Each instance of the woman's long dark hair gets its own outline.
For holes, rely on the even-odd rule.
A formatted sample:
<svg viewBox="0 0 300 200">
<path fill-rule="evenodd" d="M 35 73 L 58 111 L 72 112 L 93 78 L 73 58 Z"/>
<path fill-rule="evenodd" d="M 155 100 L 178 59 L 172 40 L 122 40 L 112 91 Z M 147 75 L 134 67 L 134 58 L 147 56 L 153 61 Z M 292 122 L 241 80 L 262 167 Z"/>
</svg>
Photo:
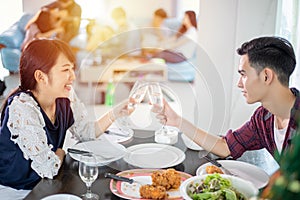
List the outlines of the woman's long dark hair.
<svg viewBox="0 0 300 200">
<path fill-rule="evenodd" d="M 35 70 L 40 70 L 46 74 L 48 74 L 51 69 L 56 63 L 56 60 L 62 52 L 75 67 L 76 63 L 75 57 L 71 49 L 68 44 L 61 40 L 57 39 L 48 39 L 42 38 L 44 39 L 36 39 L 31 41 L 26 47 L 23 51 L 20 60 L 20 86 L 10 93 L 4 103 L 1 110 L 1 121 L 3 120 L 4 114 L 4 110 L 6 107 L 8 102 L 8 98 L 13 95 L 19 92 L 23 91 L 32 90 L 36 89 L 36 85 L 37 83 L 34 77 Z"/>
<path fill-rule="evenodd" d="M 193 27 L 194 26 L 197 30 L 197 22 L 196 15 L 194 11 L 186 11 L 185 13 L 189 18 L 190 21 Z M 183 35 L 187 30 L 186 26 L 183 24 L 182 24 L 178 31 L 177 35 L 176 33 L 177 38 Z"/>
</svg>

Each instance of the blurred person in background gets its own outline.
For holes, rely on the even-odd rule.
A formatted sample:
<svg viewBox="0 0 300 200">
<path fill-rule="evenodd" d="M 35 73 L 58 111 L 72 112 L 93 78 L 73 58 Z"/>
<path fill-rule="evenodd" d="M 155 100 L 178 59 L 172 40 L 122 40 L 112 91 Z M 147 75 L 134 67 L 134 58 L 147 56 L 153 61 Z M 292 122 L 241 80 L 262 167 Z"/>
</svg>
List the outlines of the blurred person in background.
<svg viewBox="0 0 300 200">
<path fill-rule="evenodd" d="M 112 10 L 111 15 L 112 19 L 113 19 L 117 26 L 115 30 L 114 40 L 112 41 L 111 42 L 116 44 L 117 48 L 115 49 L 117 54 L 117 55 L 125 53 L 132 55 L 135 55 L 140 54 L 141 44 L 141 35 L 139 30 L 138 30 L 136 25 L 134 24 L 128 19 L 126 11 L 121 7 L 117 7 Z"/>
<path fill-rule="evenodd" d="M 169 18 L 168 17 L 167 12 L 162 8 L 158 8 L 160 9 L 155 10 L 153 14 L 153 17 L 151 23 L 145 28 L 147 29 L 142 29 L 142 54 L 144 55 L 151 54 L 157 51 L 156 47 L 160 46 L 160 43 L 168 37 L 171 30 L 166 26 L 164 25 L 165 19 Z"/>
<path fill-rule="evenodd" d="M 194 11 L 186 11 L 184 17 L 182 21 L 182 24 L 178 31 L 176 35 L 166 40 L 161 42 L 161 48 L 165 50 L 160 50 L 152 55 L 148 55 L 149 58 L 161 58 L 165 60 L 166 62 L 175 63 L 181 62 L 186 60 L 192 58 L 195 53 L 197 45 L 198 37 L 197 24 L 196 15 Z"/>
<path fill-rule="evenodd" d="M 82 10 L 80 5 L 75 2 L 75 0 L 57 0 L 53 2 L 44 6 L 43 7 L 43 8 L 54 9 L 58 9 L 60 13 L 63 13 L 61 18 L 62 22 L 62 26 L 64 27 L 64 34 L 59 38 L 61 39 L 68 43 L 69 43 L 71 39 L 75 37 L 79 32 Z"/>
<path fill-rule="evenodd" d="M 36 38 L 50 38 L 61 37 L 64 33 L 64 28 L 62 25 L 62 18 L 66 15 L 61 12 L 60 12 L 58 8 L 49 8 L 43 7 L 31 18 L 28 22 L 25 27 L 25 37 L 21 46 L 22 51 L 26 45 L 31 41 Z"/>
</svg>

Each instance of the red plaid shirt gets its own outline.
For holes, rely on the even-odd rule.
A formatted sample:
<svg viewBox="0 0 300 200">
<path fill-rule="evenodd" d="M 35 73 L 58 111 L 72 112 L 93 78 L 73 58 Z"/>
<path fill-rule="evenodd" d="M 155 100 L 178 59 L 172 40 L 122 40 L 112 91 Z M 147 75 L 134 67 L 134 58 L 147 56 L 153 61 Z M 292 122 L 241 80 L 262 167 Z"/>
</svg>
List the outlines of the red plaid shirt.
<svg viewBox="0 0 300 200">
<path fill-rule="evenodd" d="M 245 123 L 242 127 L 234 131 L 230 130 L 227 133 L 225 137 L 232 156 L 235 159 L 241 156 L 245 151 L 252 150 L 256 150 L 266 148 L 273 156 L 277 148 L 274 138 L 274 132 L 273 128 L 274 120 L 274 115 L 264 108 L 265 107 L 259 106 L 254 113 L 249 121 Z M 291 142 L 292 138 L 296 132 L 297 127 L 297 123 L 300 119 L 300 95 L 298 90 L 294 88 L 291 88 L 292 93 L 296 96 L 296 100 L 293 107 L 291 111 L 290 119 L 287 131 L 283 145 L 283 150 L 289 147 Z"/>
</svg>

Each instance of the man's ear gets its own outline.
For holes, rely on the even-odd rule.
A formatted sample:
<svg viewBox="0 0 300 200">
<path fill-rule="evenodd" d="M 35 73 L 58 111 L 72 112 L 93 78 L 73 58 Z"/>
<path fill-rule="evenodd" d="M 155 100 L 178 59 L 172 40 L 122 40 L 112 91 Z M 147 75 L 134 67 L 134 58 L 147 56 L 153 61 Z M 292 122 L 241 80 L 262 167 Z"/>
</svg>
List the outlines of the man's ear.
<svg viewBox="0 0 300 200">
<path fill-rule="evenodd" d="M 269 84 L 274 80 L 275 76 L 275 74 L 273 70 L 269 68 L 264 68 L 262 72 L 264 72 L 261 74 L 265 77 L 264 78 L 265 83 Z"/>
<path fill-rule="evenodd" d="M 38 84 L 39 83 L 46 83 L 47 79 L 47 77 L 45 73 L 44 73 L 40 70 L 36 70 L 34 73 L 34 77 Z"/>
</svg>

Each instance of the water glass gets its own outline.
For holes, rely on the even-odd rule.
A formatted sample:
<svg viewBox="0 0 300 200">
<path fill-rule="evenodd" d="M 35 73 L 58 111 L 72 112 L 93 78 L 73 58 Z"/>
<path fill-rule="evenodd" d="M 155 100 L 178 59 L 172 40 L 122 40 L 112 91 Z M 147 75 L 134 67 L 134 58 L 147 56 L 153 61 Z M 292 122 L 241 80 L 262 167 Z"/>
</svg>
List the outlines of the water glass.
<svg viewBox="0 0 300 200">
<path fill-rule="evenodd" d="M 141 103 L 144 98 L 145 94 L 146 95 L 148 88 L 148 83 L 144 81 L 140 80 L 137 80 L 131 90 L 129 96 L 130 102 L 128 106 L 133 108 L 139 103 Z"/>
<path fill-rule="evenodd" d="M 99 200 L 99 196 L 96 194 L 92 193 L 91 188 L 93 182 L 97 179 L 98 175 L 98 167 L 96 164 L 96 160 L 95 156 L 88 154 L 84 154 L 80 156 L 79 169 L 79 173 L 80 177 L 87 187 L 87 191 L 86 193 L 82 195 L 82 199 L 89 200 Z"/>
</svg>

